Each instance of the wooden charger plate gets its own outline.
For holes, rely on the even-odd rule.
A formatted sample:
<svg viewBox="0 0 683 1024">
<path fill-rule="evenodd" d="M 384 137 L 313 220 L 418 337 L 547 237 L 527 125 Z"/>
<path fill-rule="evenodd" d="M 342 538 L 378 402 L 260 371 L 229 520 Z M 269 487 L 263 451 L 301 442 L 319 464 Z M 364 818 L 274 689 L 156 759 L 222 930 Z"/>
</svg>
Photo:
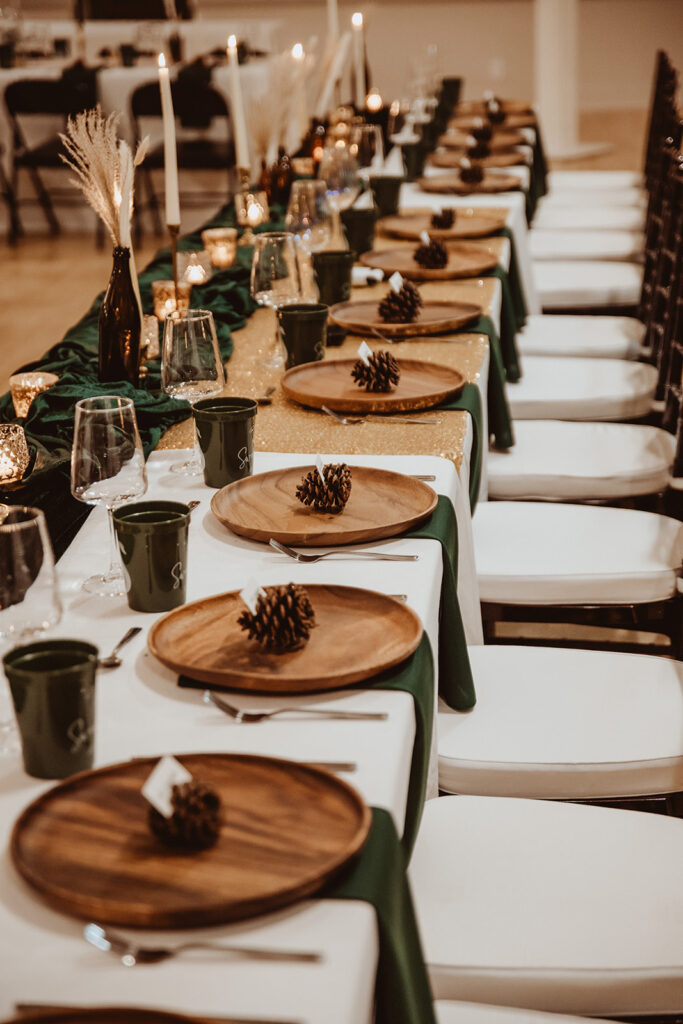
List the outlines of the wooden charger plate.
<svg viewBox="0 0 683 1024">
<path fill-rule="evenodd" d="M 478 277 L 495 267 L 498 261 L 497 256 L 480 247 L 459 243 L 448 248 L 448 261 L 445 267 L 431 269 L 420 266 L 416 261 L 411 250 L 402 249 L 371 251 L 361 255 L 360 262 L 370 267 L 381 269 L 388 276 L 397 271 L 405 278 L 416 281 L 451 280 Z"/>
<path fill-rule="evenodd" d="M 455 107 L 455 113 L 459 116 L 463 115 L 478 116 L 484 116 L 486 111 L 486 101 L 482 100 L 464 100 L 458 102 Z M 530 103 L 526 101 L 507 99 L 499 99 L 500 106 L 508 115 L 515 114 L 533 114 L 533 109 Z"/>
<path fill-rule="evenodd" d="M 352 787 L 328 773 L 291 762 L 256 756 L 215 753 L 178 755 L 178 760 L 199 780 L 215 788 L 221 796 L 223 825 L 216 845 L 196 853 L 168 849 L 153 835 L 148 825 L 148 805 L 139 790 L 159 759 L 142 758 L 75 775 L 43 794 L 23 812 L 12 831 L 11 854 L 19 873 L 52 905 L 75 916 L 110 924 L 163 928 L 182 928 L 217 924 L 245 919 L 292 903 L 316 891 L 362 848 L 369 829 L 371 813 Z"/>
<path fill-rule="evenodd" d="M 481 211 L 471 207 L 467 208 L 454 208 L 455 221 L 452 227 L 447 229 L 434 228 L 431 224 L 432 212 L 387 216 L 380 221 L 380 227 L 384 233 L 391 236 L 409 240 L 419 240 L 421 233 L 426 230 L 431 236 L 447 240 L 487 237 L 506 226 L 507 211 Z"/>
<path fill-rule="evenodd" d="M 395 339 L 437 334 L 459 329 L 480 317 L 482 313 L 482 306 L 472 303 L 425 300 L 415 321 L 408 323 L 387 323 L 378 315 L 378 300 L 338 303 L 329 309 L 329 318 L 351 333 L 366 334 L 376 329 L 386 336 Z"/>
<path fill-rule="evenodd" d="M 436 508 L 438 498 L 433 489 L 423 482 L 402 474 L 372 467 L 350 466 L 352 481 L 350 497 L 343 511 L 338 514 L 320 513 L 296 499 L 296 487 L 314 466 L 295 466 L 248 477 L 230 484 L 214 494 L 211 503 L 212 512 L 220 522 L 238 535 L 267 543 L 271 538 L 290 545 L 327 546 L 366 542 L 395 536 L 424 522 Z"/>
<path fill-rule="evenodd" d="M 534 127 L 536 124 L 536 118 L 532 111 L 528 113 L 510 113 L 500 125 L 493 125 L 494 135 L 496 131 L 504 131 L 518 129 L 528 127 Z M 481 120 L 482 115 L 457 115 L 449 120 L 448 127 L 464 131 L 470 131 L 478 126 Z"/>
<path fill-rule="evenodd" d="M 165 615 L 153 625 L 148 636 L 149 649 L 164 665 L 195 680 L 226 689 L 264 693 L 295 694 L 335 690 L 372 677 L 408 658 L 416 650 L 422 635 L 422 625 L 417 615 L 404 604 L 383 594 L 355 587 L 308 585 L 307 590 L 314 610 L 317 625 L 312 629 L 308 643 L 301 649 L 281 654 L 264 651 L 256 641 L 249 640 L 237 622 L 245 607 L 237 591 L 215 596 L 185 605 Z"/>
<path fill-rule="evenodd" d="M 473 158 L 473 162 L 485 168 L 503 168 L 517 166 L 525 162 L 522 154 L 514 152 L 499 151 L 501 152 L 492 152 L 487 156 L 479 158 Z M 463 154 L 450 149 L 439 152 L 434 152 L 429 159 L 432 165 L 439 168 L 452 169 L 459 169 Z"/>
<path fill-rule="evenodd" d="M 522 187 L 519 176 L 508 174 L 489 173 L 485 172 L 483 180 L 475 184 L 465 184 L 457 174 L 448 174 L 419 178 L 416 182 L 423 192 L 434 193 L 464 195 L 475 194 L 494 194 L 518 190 Z"/>
<path fill-rule="evenodd" d="M 2 1024 L 198 1024 L 198 1018 L 181 1015 L 171 1011 L 157 1010 L 135 1007 L 102 1006 L 90 1007 L 65 1007 L 43 1008 L 24 1013 Z M 233 1024 L 232 1019 L 221 1018 L 221 1024 Z"/>
<path fill-rule="evenodd" d="M 516 146 L 528 144 L 527 140 L 520 130 L 511 131 L 494 129 L 492 138 L 486 143 L 492 151 L 506 150 Z M 440 136 L 438 142 L 439 146 L 459 150 L 463 153 L 471 143 L 471 137 L 468 132 L 451 130 Z"/>
<path fill-rule="evenodd" d="M 369 392 L 357 386 L 350 374 L 356 359 L 341 359 L 302 364 L 287 371 L 282 379 L 281 385 L 286 397 L 303 405 L 319 409 L 325 406 L 337 412 L 366 414 L 371 413 L 387 414 L 429 409 L 458 394 L 464 386 L 465 378 L 459 371 L 447 366 L 418 360 L 399 359 L 400 381 L 390 393 Z"/>
</svg>

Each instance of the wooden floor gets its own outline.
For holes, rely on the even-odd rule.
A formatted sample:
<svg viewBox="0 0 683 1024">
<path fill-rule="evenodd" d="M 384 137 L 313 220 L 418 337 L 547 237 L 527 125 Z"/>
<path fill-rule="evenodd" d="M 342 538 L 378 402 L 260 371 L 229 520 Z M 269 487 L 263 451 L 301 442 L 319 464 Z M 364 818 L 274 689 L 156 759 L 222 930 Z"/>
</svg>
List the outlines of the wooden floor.
<svg viewBox="0 0 683 1024">
<path fill-rule="evenodd" d="M 0 243 L 0 311 L 2 327 L 0 331 L 0 393 L 7 391 L 9 375 L 19 366 L 37 358 L 62 338 L 67 329 L 83 315 L 97 293 L 105 287 L 111 270 L 111 255 L 106 249 L 98 251 L 95 247 L 93 234 L 78 236 L 66 235 L 56 238 L 34 236 L 21 240 L 17 247 L 9 248 L 4 240 Z M 562 161 L 558 166 L 589 169 L 596 168 L 636 169 L 641 166 L 646 122 L 645 111 L 621 111 L 613 112 L 587 113 L 581 117 L 581 141 L 601 141 L 609 143 L 611 148 L 605 154 L 576 161 Z M 159 243 L 158 239 L 149 237 L 136 253 L 137 266 L 141 269 L 150 260 Z"/>
</svg>

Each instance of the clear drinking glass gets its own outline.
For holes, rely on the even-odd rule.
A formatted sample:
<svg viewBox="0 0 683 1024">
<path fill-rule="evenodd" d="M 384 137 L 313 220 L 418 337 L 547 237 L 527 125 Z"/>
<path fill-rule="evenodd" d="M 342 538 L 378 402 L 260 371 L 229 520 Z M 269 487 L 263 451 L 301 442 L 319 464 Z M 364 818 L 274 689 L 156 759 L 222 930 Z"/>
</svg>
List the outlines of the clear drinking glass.
<svg viewBox="0 0 683 1024">
<path fill-rule="evenodd" d="M 204 398 L 208 398 L 221 393 L 225 383 L 224 370 L 217 339 L 213 315 L 210 311 L 192 309 L 173 313 L 165 320 L 162 350 L 161 381 L 163 390 L 173 398 L 186 401 L 191 405 Z M 172 465 L 171 470 L 186 476 L 195 476 L 203 474 L 203 458 L 198 445 L 195 429 L 193 455 L 188 461 Z"/>
<path fill-rule="evenodd" d="M 258 304 L 275 309 L 302 301 L 303 297 L 299 263 L 294 236 L 287 232 L 270 232 L 257 235 L 255 241 L 251 272 L 251 295 Z M 276 334 L 276 344 L 272 355 L 264 364 L 271 369 L 282 369 L 285 364 L 285 351 L 278 327 Z"/>
<path fill-rule="evenodd" d="M 377 125 L 365 124 L 359 124 L 352 127 L 350 135 L 350 152 L 356 159 L 359 168 L 364 169 L 383 163 L 384 155 L 383 139 L 381 130 Z"/>
<path fill-rule="evenodd" d="M 325 147 L 319 170 L 319 178 L 325 181 L 328 204 L 333 212 L 333 236 L 329 248 L 340 249 L 348 249 L 348 244 L 341 225 L 340 212 L 348 208 L 354 203 L 361 191 L 361 182 L 357 160 L 347 140 L 337 139 L 334 143 Z"/>
<path fill-rule="evenodd" d="M 147 485 L 144 455 L 138 431 L 133 400 L 116 396 L 103 396 L 84 399 L 76 403 L 74 434 L 71 461 L 71 493 L 79 500 L 91 505 L 100 505 L 106 508 L 108 515 L 111 554 L 109 570 L 105 573 L 84 580 L 83 589 L 90 593 L 106 596 L 118 596 L 126 594 L 112 519 L 112 510 L 119 504 L 144 494 Z"/>
<path fill-rule="evenodd" d="M 299 238 L 310 253 L 328 248 L 333 233 L 332 212 L 327 200 L 327 184 L 321 180 L 307 180 L 293 182 L 285 222 L 285 229 Z"/>
<path fill-rule="evenodd" d="M 52 548 L 44 514 L 40 509 L 23 506 L 0 505 L 0 653 L 30 641 L 60 621 L 62 613 Z M 19 749 L 15 718 L 8 687 L 3 682 L 0 686 L 0 753 L 9 754 Z"/>
</svg>

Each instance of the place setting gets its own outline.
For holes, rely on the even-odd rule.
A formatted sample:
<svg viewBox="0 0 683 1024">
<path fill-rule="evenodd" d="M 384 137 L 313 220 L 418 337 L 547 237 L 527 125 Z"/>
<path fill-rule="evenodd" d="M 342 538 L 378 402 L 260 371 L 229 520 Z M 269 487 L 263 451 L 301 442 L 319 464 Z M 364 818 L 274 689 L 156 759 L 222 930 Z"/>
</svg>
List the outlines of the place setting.
<svg viewBox="0 0 683 1024">
<path fill-rule="evenodd" d="M 505 210 L 487 210 L 474 207 L 452 207 L 444 206 L 441 210 L 431 213 L 427 211 L 404 212 L 400 214 L 383 218 L 380 222 L 380 227 L 383 234 L 402 239 L 413 241 L 419 241 L 425 231 L 431 237 L 448 241 L 453 240 L 486 238 L 505 228 L 508 214 Z"/>
<path fill-rule="evenodd" d="M 454 240 L 447 246 L 443 236 L 433 235 L 426 229 L 419 234 L 419 243 L 413 251 L 406 248 L 379 250 L 361 255 L 361 262 L 366 266 L 382 270 L 386 278 L 396 273 L 410 281 L 452 280 L 477 277 L 485 274 L 497 265 L 497 257 L 480 246 Z"/>
</svg>

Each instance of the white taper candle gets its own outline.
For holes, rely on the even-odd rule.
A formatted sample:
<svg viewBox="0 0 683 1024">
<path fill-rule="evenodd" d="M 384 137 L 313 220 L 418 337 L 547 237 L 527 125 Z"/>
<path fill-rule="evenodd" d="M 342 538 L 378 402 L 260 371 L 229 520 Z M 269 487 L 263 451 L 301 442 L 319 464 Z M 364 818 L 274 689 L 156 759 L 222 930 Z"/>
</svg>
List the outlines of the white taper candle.
<svg viewBox="0 0 683 1024">
<path fill-rule="evenodd" d="M 227 51 L 231 73 L 231 110 L 236 152 L 236 162 L 238 168 L 250 168 L 249 146 L 239 74 L 237 43 L 235 35 L 231 35 L 228 40 Z"/>
<path fill-rule="evenodd" d="M 166 224 L 171 225 L 180 225 L 180 216 L 176 141 L 174 112 L 169 74 L 169 70 L 166 66 L 164 54 L 160 53 L 158 58 L 159 70 L 159 78 L 164 136 L 165 205 Z"/>
<path fill-rule="evenodd" d="M 352 16 L 352 24 L 354 44 L 354 79 L 355 83 L 354 96 L 355 103 L 357 110 L 363 110 L 365 102 L 365 69 L 364 48 L 363 15 L 361 12 L 355 12 Z"/>
</svg>

